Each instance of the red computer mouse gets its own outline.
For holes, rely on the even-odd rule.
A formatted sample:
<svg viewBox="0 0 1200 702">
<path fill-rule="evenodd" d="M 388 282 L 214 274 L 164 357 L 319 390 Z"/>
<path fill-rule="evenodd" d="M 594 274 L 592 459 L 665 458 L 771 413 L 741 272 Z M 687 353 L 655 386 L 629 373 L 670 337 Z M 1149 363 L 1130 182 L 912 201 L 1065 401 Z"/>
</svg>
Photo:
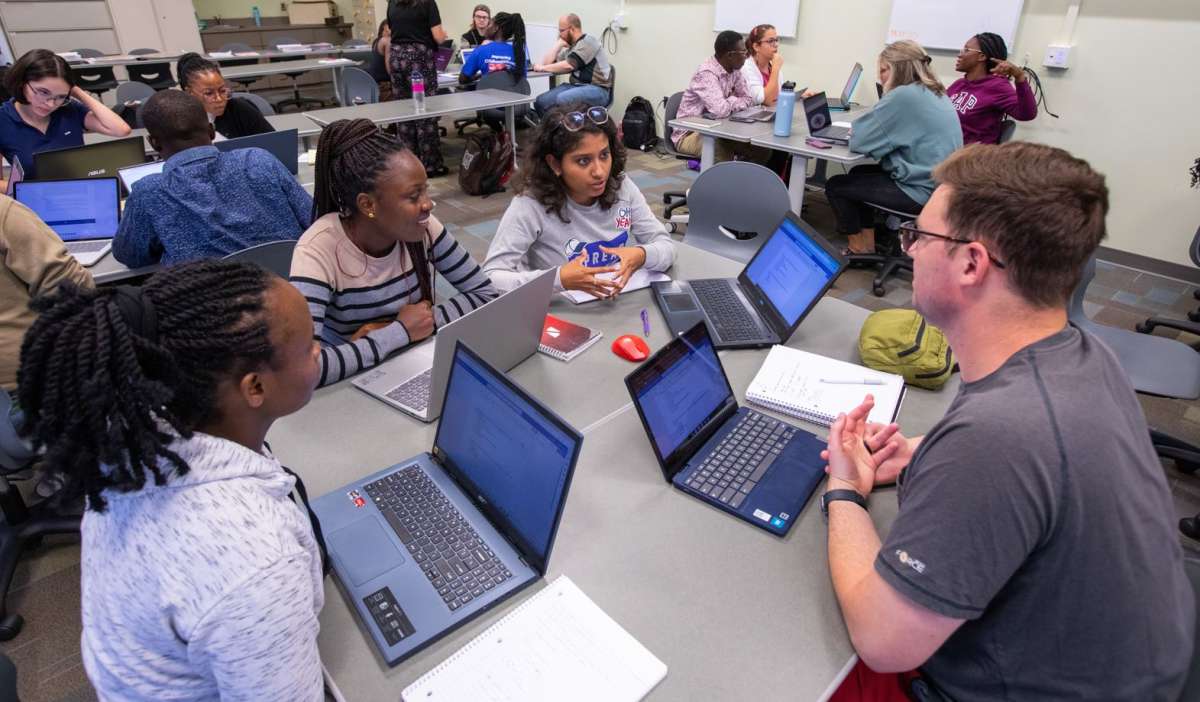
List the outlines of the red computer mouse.
<svg viewBox="0 0 1200 702">
<path fill-rule="evenodd" d="M 613 353 L 623 358 L 632 362 L 639 362 L 645 360 L 650 355 L 650 349 L 646 343 L 641 337 L 633 335 L 624 335 L 615 339 L 612 344 L 611 349 Z"/>
</svg>

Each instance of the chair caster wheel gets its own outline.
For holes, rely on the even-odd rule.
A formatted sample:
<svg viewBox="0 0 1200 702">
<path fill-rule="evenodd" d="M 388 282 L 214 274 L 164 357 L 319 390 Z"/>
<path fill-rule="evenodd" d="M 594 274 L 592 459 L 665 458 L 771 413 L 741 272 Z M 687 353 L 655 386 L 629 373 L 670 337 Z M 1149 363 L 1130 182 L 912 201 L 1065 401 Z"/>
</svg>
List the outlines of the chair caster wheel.
<svg viewBox="0 0 1200 702">
<path fill-rule="evenodd" d="M 672 199 L 670 195 L 666 194 L 665 193 L 662 197 L 662 201 L 664 205 L 669 205 Z"/>
<path fill-rule="evenodd" d="M 1200 322 L 1200 310 L 1195 310 L 1197 311 L 1193 311 L 1186 313 L 1190 321 L 1196 322 Z"/>
<path fill-rule="evenodd" d="M 1148 334 L 1152 332 L 1153 326 L 1145 322 L 1135 324 L 1135 330 L 1140 333 L 1144 334 Z"/>
<path fill-rule="evenodd" d="M 877 297 L 883 297 L 886 291 L 882 285 L 874 285 L 872 288 L 873 294 Z"/>
<path fill-rule="evenodd" d="M 1196 518 L 1182 518 L 1179 522 L 1179 530 L 1185 535 L 1191 538 L 1200 540 L 1200 524 L 1198 524 Z"/>
<path fill-rule="evenodd" d="M 0 641 L 8 641 L 13 639 L 19 634 L 23 627 L 24 621 L 22 616 L 17 614 L 11 614 L 0 620 Z"/>
</svg>

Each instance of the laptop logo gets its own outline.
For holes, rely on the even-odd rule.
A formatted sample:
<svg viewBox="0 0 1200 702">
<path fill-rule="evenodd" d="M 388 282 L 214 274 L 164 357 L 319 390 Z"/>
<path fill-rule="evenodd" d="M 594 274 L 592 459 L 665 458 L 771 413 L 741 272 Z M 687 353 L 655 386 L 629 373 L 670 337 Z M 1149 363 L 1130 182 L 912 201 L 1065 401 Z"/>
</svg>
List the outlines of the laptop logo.
<svg viewBox="0 0 1200 702">
<path fill-rule="evenodd" d="M 87 174 L 88 177 L 102 175 L 106 174 L 106 169 L 104 168 L 94 170 L 90 171 Z"/>
<path fill-rule="evenodd" d="M 810 114 L 809 118 L 811 130 L 819 130 L 827 126 L 827 121 L 825 115 L 820 112 Z"/>
<path fill-rule="evenodd" d="M 351 490 L 346 494 L 356 508 L 360 508 L 365 507 L 366 501 L 357 490 Z"/>
</svg>

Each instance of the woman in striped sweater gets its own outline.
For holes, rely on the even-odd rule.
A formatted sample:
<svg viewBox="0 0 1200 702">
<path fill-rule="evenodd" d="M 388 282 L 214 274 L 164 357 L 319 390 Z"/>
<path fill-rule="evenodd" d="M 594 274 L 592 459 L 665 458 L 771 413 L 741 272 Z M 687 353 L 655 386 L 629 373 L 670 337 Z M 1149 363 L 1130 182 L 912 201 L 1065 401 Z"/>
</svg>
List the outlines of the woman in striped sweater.
<svg viewBox="0 0 1200 702">
<path fill-rule="evenodd" d="M 292 262 L 290 281 L 306 296 L 314 324 L 314 336 L 322 344 L 320 385 L 331 384 L 379 363 L 391 354 L 431 335 L 436 328 L 472 311 L 498 295 L 494 286 L 470 255 L 431 214 L 434 204 L 429 196 L 425 168 L 403 144 L 364 119 L 334 121 L 321 132 L 315 169 L 314 222 L 297 243 Z M 440 304 L 434 304 L 434 280 L 439 272 L 459 293 Z"/>
</svg>

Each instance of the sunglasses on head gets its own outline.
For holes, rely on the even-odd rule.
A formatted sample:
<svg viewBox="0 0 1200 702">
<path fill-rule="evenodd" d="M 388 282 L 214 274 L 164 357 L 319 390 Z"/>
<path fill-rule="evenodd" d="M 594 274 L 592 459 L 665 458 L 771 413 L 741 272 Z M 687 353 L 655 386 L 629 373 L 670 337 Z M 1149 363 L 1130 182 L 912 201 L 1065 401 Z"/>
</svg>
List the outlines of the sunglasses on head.
<svg viewBox="0 0 1200 702">
<path fill-rule="evenodd" d="M 559 123 L 569 131 L 574 132 L 578 131 L 584 127 L 587 120 L 598 126 L 606 124 L 609 120 L 609 115 L 607 109 L 601 106 L 593 106 L 584 111 L 575 111 L 564 114 Z"/>
</svg>

